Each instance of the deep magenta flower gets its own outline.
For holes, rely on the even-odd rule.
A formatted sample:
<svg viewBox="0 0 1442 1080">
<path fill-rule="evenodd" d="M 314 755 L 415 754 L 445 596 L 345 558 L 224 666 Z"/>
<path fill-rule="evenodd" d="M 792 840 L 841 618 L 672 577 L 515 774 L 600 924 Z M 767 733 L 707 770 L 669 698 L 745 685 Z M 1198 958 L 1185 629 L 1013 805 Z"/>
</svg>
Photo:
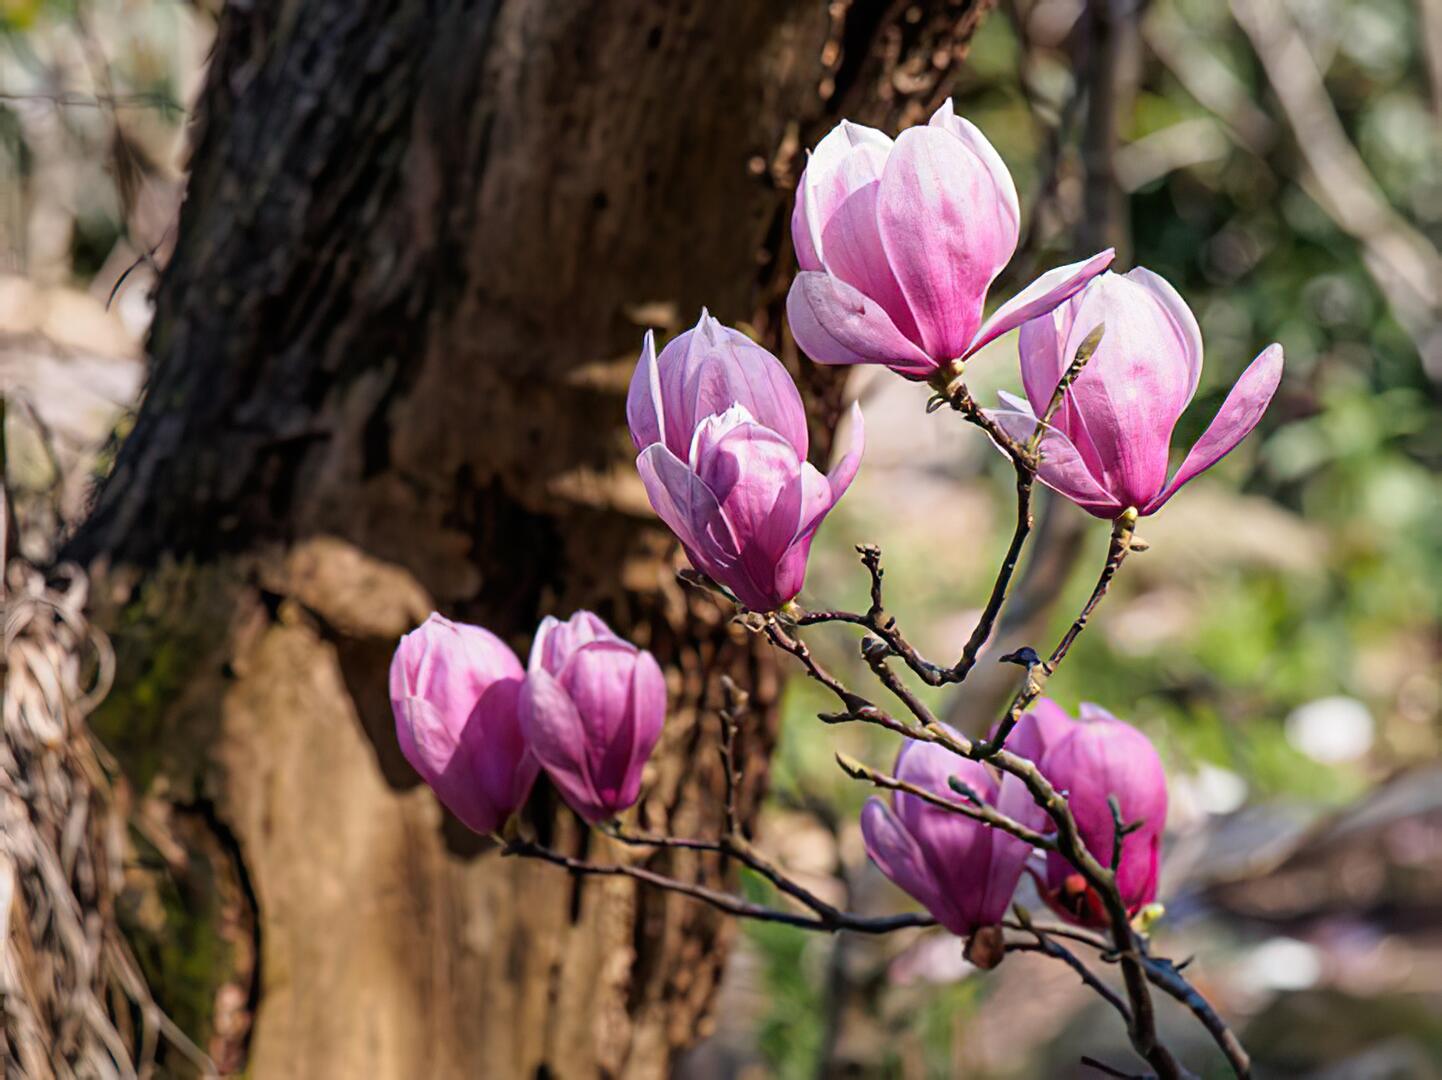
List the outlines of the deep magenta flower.
<svg viewBox="0 0 1442 1080">
<path fill-rule="evenodd" d="M 1124 823 L 1141 822 L 1141 827 L 1124 838 L 1117 873 L 1118 888 L 1129 915 L 1155 900 L 1160 866 L 1160 846 L 1166 818 L 1168 799 L 1166 777 L 1159 755 L 1145 735 L 1095 704 L 1082 703 L 1079 722 L 1072 722 L 1058 706 L 1043 698 L 1033 709 L 1046 718 L 1046 735 L 1039 741 L 1042 752 L 1037 765 L 1050 783 L 1065 795 L 1086 848 L 1104 866 L 1110 866 L 1117 829 L 1108 797 L 1116 797 Z M 1051 852 L 1047 854 L 1045 898 L 1065 919 L 1100 928 L 1110 924 L 1100 899 L 1062 854 Z M 1017 747 L 1029 757 L 1037 747 Z"/>
<path fill-rule="evenodd" d="M 1019 239 L 1020 212 L 1014 182 L 998 154 L 974 124 L 956 115 L 949 99 L 926 124 L 903 131 L 895 141 L 877 130 L 843 121 L 818 144 L 800 178 L 791 232 L 800 269 L 787 299 L 787 316 L 798 345 L 815 361 L 831 364 L 880 363 L 911 379 L 924 379 L 953 360 L 964 360 L 990 341 L 1064 301 L 1113 261 L 1111 249 L 1083 261 L 1049 271 L 982 321 L 985 302 L 992 282 L 1013 256 Z"/>
<path fill-rule="evenodd" d="M 794 383 L 776 357 L 735 330 L 724 327 L 704 312 L 695 328 L 674 338 L 658 356 L 649 332 L 628 393 L 627 412 L 632 439 L 640 453 L 636 462 L 653 509 L 679 538 L 693 566 L 733 591 L 743 605 L 757 611 L 771 611 L 795 597 L 803 585 L 809 551 L 816 529 L 852 481 L 859 465 L 864 433 L 859 408 L 852 407 L 851 446 L 828 478 L 807 461 L 808 441 L 805 411 Z"/>
<path fill-rule="evenodd" d="M 971 936 L 977 929 L 1001 923 L 1031 850 L 1026 842 L 961 814 L 937 807 L 905 792 L 894 792 L 890 807 L 880 798 L 869 798 L 862 811 L 861 826 L 868 855 L 887 877 L 921 903 L 944 927 L 960 936 Z M 949 777 L 957 777 L 984 801 L 1031 828 L 1042 828 L 1045 816 L 1017 777 L 1000 774 L 982 763 L 959 757 L 939 745 L 907 740 L 897 757 L 894 776 L 959 803 L 964 799 L 949 786 Z M 1022 740 L 1030 736 L 1029 720 L 1013 733 Z"/>
<path fill-rule="evenodd" d="M 526 800 L 540 768 L 522 736 L 517 707 L 524 671 L 512 650 L 489 631 L 432 614 L 422 626 L 401 638 L 389 671 L 390 694 L 401 752 L 441 800 L 467 826 L 480 833 L 494 832 Z"/>
<path fill-rule="evenodd" d="M 535 636 L 520 700 L 521 725 L 532 751 L 567 803 L 590 824 L 605 821 L 637 802 L 644 767 L 661 733 L 668 701 L 664 677 L 653 655 L 616 636 L 598 616 L 583 610 L 563 624 L 551 616 L 543 620 Z"/>
<path fill-rule="evenodd" d="M 1276 391 L 1284 367 L 1281 345 L 1268 345 L 1239 378 L 1213 420 L 1168 482 L 1170 442 L 1176 423 L 1194 395 L 1202 369 L 1202 341 L 1196 318 L 1172 286 L 1153 272 L 1139 267 L 1124 275 L 1106 272 L 1055 311 L 1026 323 L 1020 333 L 1021 366 L 1026 400 L 1003 394 L 1007 407 L 990 413 L 1010 436 L 1022 442 L 1029 439 L 1083 340 L 1101 323 L 1106 327 L 1099 346 L 1068 391 L 1063 406 L 1042 438 L 1039 479 L 1097 517 L 1114 518 L 1133 507 L 1143 516 L 1157 512 L 1181 486 L 1222 459 L 1256 426 Z"/>
</svg>

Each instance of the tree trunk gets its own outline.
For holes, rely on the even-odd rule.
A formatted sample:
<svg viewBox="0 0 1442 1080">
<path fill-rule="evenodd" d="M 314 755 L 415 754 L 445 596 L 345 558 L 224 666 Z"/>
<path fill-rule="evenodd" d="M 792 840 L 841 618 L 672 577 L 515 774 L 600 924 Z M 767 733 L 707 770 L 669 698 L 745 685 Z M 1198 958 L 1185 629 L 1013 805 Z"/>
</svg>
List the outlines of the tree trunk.
<svg viewBox="0 0 1442 1080">
<path fill-rule="evenodd" d="M 623 397 L 644 325 L 689 323 L 703 303 L 779 348 L 779 302 L 791 269 L 785 223 L 800 152 L 841 113 L 888 125 L 916 119 L 940 97 L 987 0 L 891 3 L 473 0 L 232 0 L 221 19 L 174 256 L 158 290 L 148 397 L 87 522 L 69 549 L 98 575 L 121 659 L 117 687 L 96 725 L 142 793 L 138 842 L 166 867 L 129 912 L 161 1000 L 228 1066 L 266 1077 L 656 1076 L 699 1034 L 724 958 L 724 923 L 704 907 L 616 880 L 571 880 L 550 866 L 505 860 L 446 816 L 396 751 L 385 678 L 394 641 L 432 608 L 491 627 L 521 650 L 539 615 L 590 606 L 659 658 L 667 671 L 673 705 L 639 810 L 646 826 L 698 834 L 717 826 L 714 675 L 727 671 L 756 690 L 757 714 L 745 737 L 747 819 L 763 791 L 776 688 L 770 664 L 710 601 L 685 594 L 673 579 L 674 546 L 650 518 L 624 430 Z M 542 835 L 567 851 L 599 846 L 541 784 L 526 813 Z M 820 454 L 839 399 L 838 380 L 809 367 L 804 376 Z M 719 872 L 667 852 L 657 864 L 681 875 Z"/>
</svg>

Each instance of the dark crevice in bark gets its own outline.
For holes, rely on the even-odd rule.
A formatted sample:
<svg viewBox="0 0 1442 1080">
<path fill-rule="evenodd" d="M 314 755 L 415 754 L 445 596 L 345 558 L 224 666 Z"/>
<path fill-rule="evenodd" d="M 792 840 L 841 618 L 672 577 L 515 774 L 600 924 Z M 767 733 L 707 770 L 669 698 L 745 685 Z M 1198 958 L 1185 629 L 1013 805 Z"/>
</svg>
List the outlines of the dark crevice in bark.
<svg viewBox="0 0 1442 1080">
<path fill-rule="evenodd" d="M 263 974 L 262 927 L 261 908 L 239 839 L 211 800 L 202 797 L 174 804 L 175 811 L 197 821 L 215 842 L 223 855 L 229 875 L 239 892 L 240 910 L 238 914 L 242 931 L 247 933 L 250 965 L 246 977 L 245 1015 L 250 1018 L 239 1038 L 229 1032 L 226 1037 L 232 1042 L 234 1055 L 241 1061 L 245 1060 L 261 995 Z"/>
</svg>

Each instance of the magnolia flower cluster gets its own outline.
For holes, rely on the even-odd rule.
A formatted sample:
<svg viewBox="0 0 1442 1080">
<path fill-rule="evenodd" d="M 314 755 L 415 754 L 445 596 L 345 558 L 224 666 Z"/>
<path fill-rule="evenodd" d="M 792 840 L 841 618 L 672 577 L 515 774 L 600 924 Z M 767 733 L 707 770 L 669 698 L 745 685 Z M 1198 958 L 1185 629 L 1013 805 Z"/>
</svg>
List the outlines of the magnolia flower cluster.
<svg viewBox="0 0 1442 1080">
<path fill-rule="evenodd" d="M 1248 367 L 1177 471 L 1167 479 L 1172 432 L 1201 380 L 1203 342 L 1195 316 L 1170 284 L 1148 269 L 1111 273 L 1112 251 L 1049 271 L 983 319 L 988 291 L 1019 243 L 1019 211 L 1014 183 L 999 156 L 976 126 L 955 115 L 949 100 L 927 123 L 892 139 L 879 131 L 844 121 L 819 143 L 802 174 L 791 225 L 800 271 L 788 296 L 787 313 L 796 342 L 812 359 L 825 364 L 880 364 L 911 380 L 931 380 L 941 389 L 983 345 L 1018 327 L 1023 398 L 1003 394 L 1003 406 L 988 414 L 1019 443 L 1029 441 L 1081 343 L 1098 326 L 1105 328 L 1099 345 L 1041 434 L 1038 478 L 1097 517 L 1155 513 L 1185 483 L 1220 460 L 1255 427 L 1277 388 L 1282 369 L 1282 348 L 1272 344 Z M 653 508 L 679 539 L 692 563 L 755 611 L 774 611 L 802 589 L 811 538 L 857 473 L 862 447 L 861 413 L 853 407 L 850 444 L 828 478 L 809 464 L 806 416 L 796 387 L 775 356 L 703 312 L 697 327 L 673 339 L 658 356 L 649 332 L 630 387 L 627 414 L 640 472 Z"/>
<path fill-rule="evenodd" d="M 400 641 L 390 668 L 390 693 L 399 744 L 406 758 L 442 801 L 466 825 L 479 833 L 494 833 L 527 799 L 540 770 L 544 769 L 567 803 L 590 824 L 607 820 L 637 801 L 644 766 L 660 735 L 666 710 L 666 687 L 661 670 L 651 654 L 619 638 L 594 614 L 581 610 L 564 623 L 548 616 L 538 628 L 526 668 L 507 645 L 485 628 L 452 622 L 436 614 Z"/>
<path fill-rule="evenodd" d="M 1114 843 L 1122 844 L 1117 863 L 1117 887 L 1130 915 L 1155 900 L 1168 795 L 1161 759 L 1143 734 L 1098 706 L 1084 703 L 1077 722 L 1051 700 L 1043 698 L 1022 718 L 1007 740 L 1007 749 L 1036 763 L 1049 782 L 1066 796 L 1086 848 L 1104 865 L 1111 865 Z M 1026 842 L 972 818 L 933 805 L 912 794 L 896 792 L 890 805 L 872 797 L 863 809 L 861 825 L 868 855 L 886 876 L 921 903 L 946 928 L 963 937 L 1002 921 L 1032 853 Z M 985 803 L 1034 830 L 1045 832 L 1054 827 L 1017 776 L 999 773 L 985 764 L 961 758 L 935 743 L 907 742 L 894 767 L 894 776 L 952 802 L 960 799 L 949 783 L 955 777 Z M 1042 896 L 1064 919 L 1102 928 L 1110 923 L 1097 895 L 1063 856 L 1051 851 L 1037 880 Z M 1116 801 L 1123 822 L 1137 827 L 1119 840 L 1111 800 Z"/>
<path fill-rule="evenodd" d="M 988 416 L 1016 442 L 1038 440 L 1037 478 L 1083 509 L 1105 519 L 1155 513 L 1186 483 L 1232 450 L 1256 426 L 1281 380 L 1282 349 L 1271 344 L 1244 372 L 1203 434 L 1168 478 L 1172 433 L 1199 385 L 1203 360 L 1201 333 L 1190 308 L 1167 282 L 1144 267 L 1114 274 L 1112 250 L 1043 274 L 985 318 L 986 296 L 1018 245 L 1020 214 L 1013 178 L 987 139 L 947 103 L 930 120 L 893 138 L 845 121 L 817 144 L 800 181 L 791 227 L 799 269 L 786 303 L 791 330 L 802 350 L 820 364 L 876 364 L 950 394 L 969 357 L 1016 328 L 1023 398 L 1010 395 Z M 548 618 L 539 628 L 526 669 L 494 634 L 435 616 L 400 643 L 391 672 L 391 692 L 401 749 L 446 805 L 474 830 L 493 832 L 524 802 L 541 769 L 587 822 L 602 822 L 637 801 L 643 765 L 659 737 L 667 699 L 657 662 L 583 611 L 564 624 Z M 697 568 L 755 613 L 784 609 L 801 591 L 814 534 L 857 475 L 865 437 L 860 410 L 853 406 L 847 444 L 829 475 L 812 465 L 806 413 L 796 385 L 776 356 L 703 311 L 697 325 L 658 350 L 649 332 L 627 394 L 626 411 L 640 475 L 651 504 Z M 900 791 L 888 802 L 870 799 L 861 816 L 867 852 L 884 873 L 959 936 L 998 924 L 1028 868 L 1046 902 L 1070 921 L 1107 926 L 1101 900 L 1065 857 L 1053 851 L 1038 865 L 1024 840 Z M 1044 698 L 1015 726 L 1006 747 L 1030 760 L 1066 798 L 1085 845 L 1100 863 L 1114 867 L 1121 900 L 1133 914 L 1154 899 L 1168 794 L 1160 760 L 1145 736 L 1095 705 L 1082 705 L 1078 721 Z M 1038 833 L 1054 826 L 1018 778 L 930 743 L 907 741 L 894 766 L 900 780 L 950 800 L 954 784 Z M 1083 344 L 1100 326 L 1102 339 L 1052 415 L 1048 407 Z"/>
</svg>

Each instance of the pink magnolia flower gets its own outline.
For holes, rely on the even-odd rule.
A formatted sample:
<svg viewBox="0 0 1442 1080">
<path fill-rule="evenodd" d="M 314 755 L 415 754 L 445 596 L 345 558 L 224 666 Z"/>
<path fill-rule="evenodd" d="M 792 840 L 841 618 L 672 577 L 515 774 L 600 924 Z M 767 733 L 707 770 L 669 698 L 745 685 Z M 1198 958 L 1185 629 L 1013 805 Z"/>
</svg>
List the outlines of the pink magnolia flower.
<svg viewBox="0 0 1442 1080">
<path fill-rule="evenodd" d="M 532 751 L 568 804 L 590 824 L 608 820 L 637 801 L 644 767 L 661 733 L 668 701 L 664 677 L 652 655 L 615 635 L 597 615 L 580 610 L 566 624 L 548 616 L 537 629 L 520 698 L 520 722 Z"/>
<path fill-rule="evenodd" d="M 636 463 L 654 510 L 680 540 L 694 566 L 732 591 L 745 607 L 769 612 L 794 598 L 803 585 L 809 551 L 816 529 L 850 484 L 859 465 L 863 436 L 860 408 L 852 407 L 851 446 L 828 479 L 809 463 L 806 418 L 799 392 L 777 358 L 738 332 L 724 327 L 704 312 L 695 328 L 674 338 L 658 356 L 649 332 L 628 393 L 627 412 L 632 439 L 640 453 Z"/>
<path fill-rule="evenodd" d="M 527 748 L 516 711 L 524 670 L 512 650 L 489 631 L 432 614 L 422 626 L 401 638 L 390 667 L 390 694 L 401 752 L 441 800 L 467 826 L 480 833 L 494 832 L 526 801 L 540 767 Z"/>
<path fill-rule="evenodd" d="M 1072 722 L 1056 704 L 1042 698 L 1033 709 L 1045 722 L 1045 736 L 1034 744 L 1015 748 L 1029 758 L 1039 750 L 1038 766 L 1049 782 L 1066 796 L 1086 848 L 1104 867 L 1111 864 L 1116 833 L 1109 797 L 1116 797 L 1124 823 L 1141 822 L 1141 827 L 1124 838 L 1117 873 L 1118 889 L 1130 915 L 1155 900 L 1160 864 L 1160 847 L 1168 803 L 1166 777 L 1159 755 L 1145 735 L 1095 704 L 1082 703 L 1079 722 Z M 1049 852 L 1046 861 L 1046 900 L 1057 912 L 1072 921 L 1093 926 L 1110 925 L 1100 899 L 1062 854 Z"/>
<path fill-rule="evenodd" d="M 1194 395 L 1202 369 L 1202 342 L 1198 324 L 1184 301 L 1164 279 L 1142 267 L 1123 275 L 1106 272 L 1056 310 L 1024 324 L 1020 336 L 1021 366 L 1026 400 L 1003 394 L 1006 407 L 990 414 L 1018 442 L 1030 439 L 1059 382 L 1086 336 L 1102 323 L 1106 327 L 1099 346 L 1076 379 L 1042 440 L 1039 479 L 1097 517 L 1114 518 L 1133 507 L 1143 516 L 1157 512 L 1181 486 L 1222 459 L 1255 427 L 1272 399 L 1281 377 L 1284 359 L 1280 345 L 1268 345 L 1239 378 L 1213 420 L 1168 482 L 1170 441 L 1175 425 Z"/>
<path fill-rule="evenodd" d="M 894 792 L 890 806 L 877 797 L 869 799 L 862 810 L 861 825 L 867 853 L 885 875 L 923 905 L 945 928 L 960 936 L 969 936 L 982 927 L 997 925 L 1004 916 L 1031 850 L 1025 842 L 966 816 L 930 804 L 905 792 Z M 984 801 L 1030 827 L 1040 829 L 1046 818 L 1018 777 L 1000 775 L 987 765 L 960 757 L 939 745 L 908 740 L 899 752 L 893 775 L 960 804 L 965 798 L 949 787 L 948 778 L 957 777 Z M 1014 734 L 1027 739 L 1031 722 L 1023 722 Z"/>
<path fill-rule="evenodd" d="M 1015 186 L 1005 164 L 976 126 L 956 115 L 949 99 L 924 126 L 909 128 L 893 140 L 880 131 L 844 121 L 817 144 L 800 181 L 791 229 L 800 269 L 787 299 L 787 316 L 798 345 L 815 361 L 831 364 L 877 363 L 911 379 L 925 379 L 953 360 L 964 360 L 996 337 L 1056 307 L 1109 265 L 1115 253 L 1109 249 L 1087 260 L 1049 271 L 982 321 L 989 286 L 1013 256 L 1018 242 L 1020 214 Z"/>
</svg>

